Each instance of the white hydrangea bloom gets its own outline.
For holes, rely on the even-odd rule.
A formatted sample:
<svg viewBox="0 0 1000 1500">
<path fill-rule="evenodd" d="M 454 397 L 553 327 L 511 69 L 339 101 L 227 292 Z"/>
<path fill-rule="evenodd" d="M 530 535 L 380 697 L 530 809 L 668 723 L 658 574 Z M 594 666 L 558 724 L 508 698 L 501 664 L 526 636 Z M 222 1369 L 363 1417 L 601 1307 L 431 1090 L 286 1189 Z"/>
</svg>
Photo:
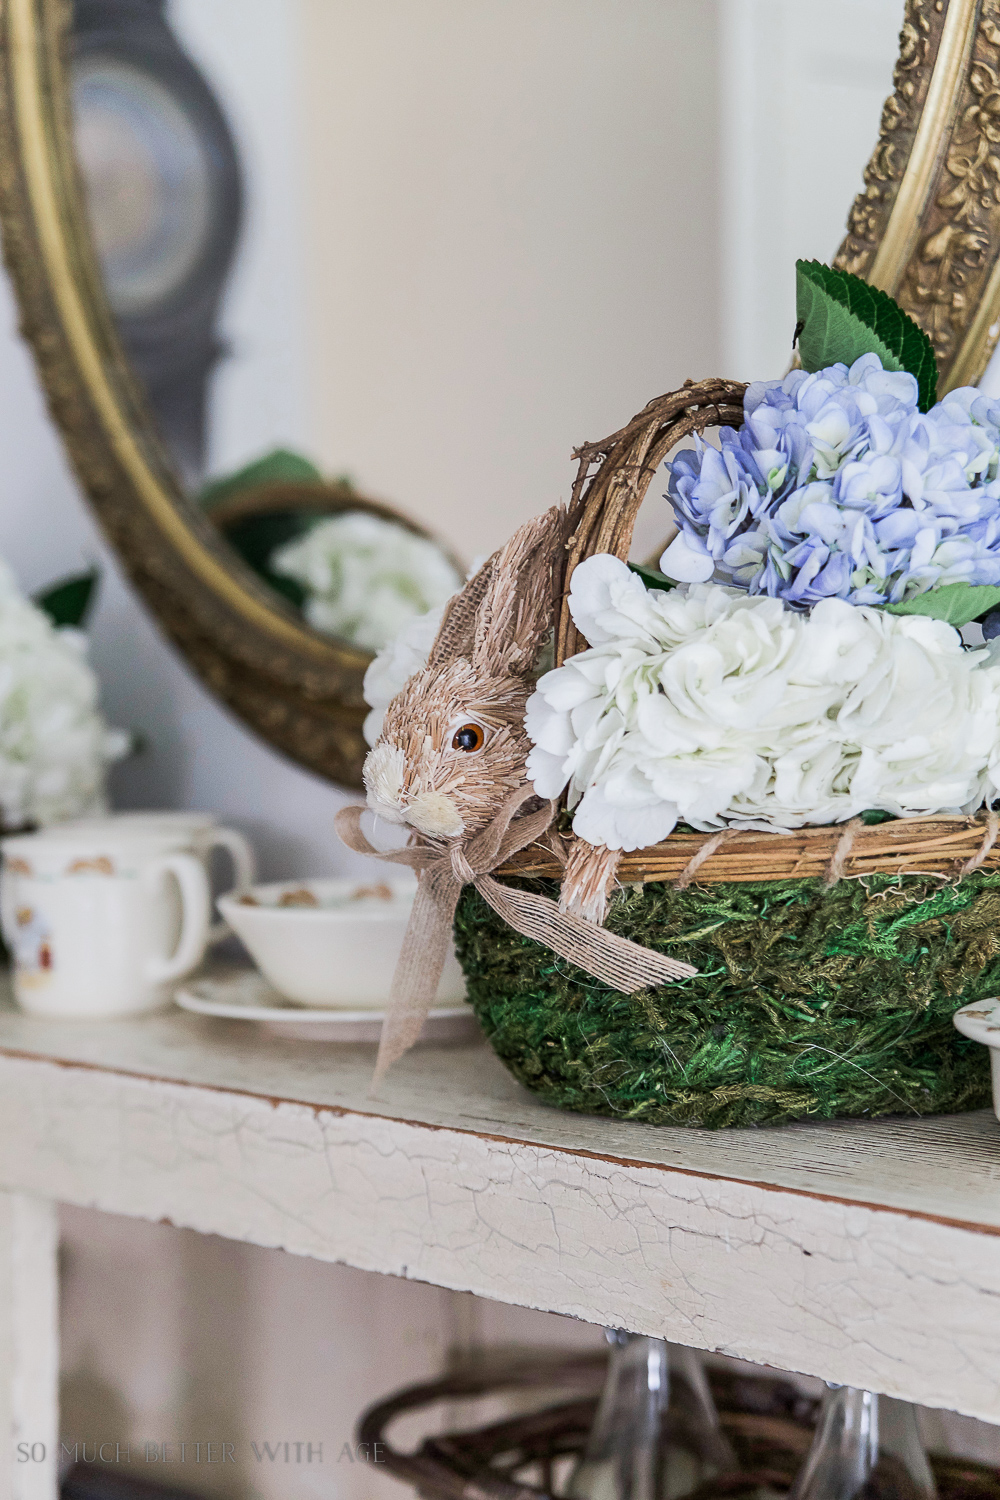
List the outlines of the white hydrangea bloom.
<svg viewBox="0 0 1000 1500">
<path fill-rule="evenodd" d="M 371 650 L 379 650 L 394 639 L 407 621 L 443 603 L 462 582 L 457 571 L 435 542 L 414 534 L 396 522 L 363 512 L 349 512 L 319 522 L 300 538 L 276 550 L 269 561 L 274 570 L 297 581 L 307 592 L 304 612 L 309 623 L 319 630 Z"/>
<path fill-rule="evenodd" d="M 21 594 L 8 567 L 0 562 L 0 822 L 9 827 L 31 822 L 45 825 L 80 815 L 103 811 L 106 767 L 128 751 L 129 736 L 109 728 L 98 710 L 98 683 L 86 659 L 86 639 L 78 630 L 56 629 L 46 615 Z"/>
<path fill-rule="evenodd" d="M 568 787 L 576 832 L 590 842 L 627 850 L 646 847 L 667 836 L 680 819 L 704 831 L 729 825 L 786 829 L 845 820 L 870 807 L 900 815 L 975 808 L 1000 785 L 1000 650 L 965 651 L 957 631 L 940 621 L 826 599 L 805 616 L 776 599 L 705 583 L 668 592 L 650 591 L 617 559 L 600 555 L 574 571 L 569 602 L 576 625 L 593 646 L 542 677 L 527 707 L 526 728 L 534 746 L 527 767 L 539 795 L 555 797 Z"/>
</svg>

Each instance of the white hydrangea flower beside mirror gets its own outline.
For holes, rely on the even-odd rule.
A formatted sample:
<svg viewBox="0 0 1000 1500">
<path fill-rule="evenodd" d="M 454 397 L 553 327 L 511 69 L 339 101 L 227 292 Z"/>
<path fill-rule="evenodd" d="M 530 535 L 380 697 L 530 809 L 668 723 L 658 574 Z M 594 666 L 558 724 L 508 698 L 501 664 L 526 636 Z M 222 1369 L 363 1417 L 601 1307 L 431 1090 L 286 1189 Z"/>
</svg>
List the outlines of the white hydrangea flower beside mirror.
<svg viewBox="0 0 1000 1500">
<path fill-rule="evenodd" d="M 127 753 L 131 743 L 128 734 L 110 727 L 99 710 L 98 680 L 86 657 L 87 639 L 79 629 L 57 628 L 46 613 L 22 594 L 10 569 L 0 560 L 0 826 L 9 829 L 35 824 L 44 826 L 73 817 L 106 810 L 105 784 L 108 767 Z"/>
</svg>

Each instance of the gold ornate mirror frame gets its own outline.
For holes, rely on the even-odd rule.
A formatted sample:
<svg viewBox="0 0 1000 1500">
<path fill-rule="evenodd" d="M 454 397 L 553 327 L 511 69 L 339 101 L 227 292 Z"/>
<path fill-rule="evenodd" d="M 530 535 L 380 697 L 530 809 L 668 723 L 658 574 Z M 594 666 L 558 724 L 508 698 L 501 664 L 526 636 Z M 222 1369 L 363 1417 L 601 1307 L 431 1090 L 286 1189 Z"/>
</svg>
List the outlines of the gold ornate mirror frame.
<svg viewBox="0 0 1000 1500">
<path fill-rule="evenodd" d="M 888 292 L 930 335 L 939 363 L 939 392 L 979 382 L 1000 336 L 1000 4 L 995 0 L 906 0 L 893 92 L 884 105 L 878 142 L 864 174 L 864 187 L 851 208 L 846 236 L 833 262 Z"/>
<path fill-rule="evenodd" d="M 313 631 L 242 563 L 183 492 L 120 349 L 91 243 L 73 151 L 66 65 L 69 13 L 68 0 L 0 0 L 0 216 L 4 253 L 51 410 L 88 498 L 136 586 L 165 629 L 206 684 L 270 742 L 324 777 L 357 786 L 363 754 L 361 681 L 368 655 Z M 942 388 L 978 381 L 1000 334 L 1000 0 L 907 0 L 893 91 L 884 109 L 880 136 L 836 261 L 891 292 L 928 331 L 938 353 Z"/>
</svg>

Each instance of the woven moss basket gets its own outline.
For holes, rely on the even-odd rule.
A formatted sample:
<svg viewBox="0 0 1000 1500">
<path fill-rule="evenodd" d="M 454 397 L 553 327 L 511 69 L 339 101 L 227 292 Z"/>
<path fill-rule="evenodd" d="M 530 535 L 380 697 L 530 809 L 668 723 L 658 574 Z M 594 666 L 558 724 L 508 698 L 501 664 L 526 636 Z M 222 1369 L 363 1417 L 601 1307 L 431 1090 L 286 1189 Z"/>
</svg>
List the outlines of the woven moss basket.
<svg viewBox="0 0 1000 1500">
<path fill-rule="evenodd" d="M 716 836 L 681 831 L 652 848 L 609 861 L 609 929 L 697 966 L 696 977 L 627 997 L 604 987 L 548 950 L 512 931 L 469 886 L 457 908 L 456 941 L 472 1004 L 494 1049 L 520 1082 L 556 1106 L 654 1123 L 714 1128 L 821 1118 L 950 1112 L 986 1106 L 991 1098 L 986 1050 L 957 1034 L 950 1018 L 959 1006 L 1000 992 L 1000 819 L 986 812 L 977 818 L 939 816 L 804 830 L 792 835 L 729 831 Z M 688 386 L 652 403 L 620 433 L 583 449 L 571 504 L 575 527 L 554 615 L 557 664 L 587 644 L 576 633 L 565 602 L 569 577 L 579 560 L 602 551 L 627 559 L 636 514 L 652 476 L 674 445 L 693 432 L 742 421 L 742 385 L 716 380 Z M 574 840 L 551 836 L 498 871 L 500 877 L 556 896 Z"/>
<path fill-rule="evenodd" d="M 986 1106 L 991 1098 L 987 1050 L 957 1034 L 950 1019 L 957 1006 L 1000 991 L 1000 875 L 975 873 L 956 886 L 912 875 L 841 881 L 829 891 L 816 879 L 690 885 L 685 891 L 660 882 L 623 893 L 613 902 L 607 926 L 644 944 L 690 960 L 701 971 L 695 978 L 628 997 L 603 988 L 538 945 L 516 935 L 469 887 L 457 913 L 456 937 L 471 1002 L 491 1044 L 518 1080 L 556 1106 L 661 1124 L 720 1127 L 842 1116 L 949 1112 Z M 540 887 L 554 895 L 555 881 Z"/>
</svg>

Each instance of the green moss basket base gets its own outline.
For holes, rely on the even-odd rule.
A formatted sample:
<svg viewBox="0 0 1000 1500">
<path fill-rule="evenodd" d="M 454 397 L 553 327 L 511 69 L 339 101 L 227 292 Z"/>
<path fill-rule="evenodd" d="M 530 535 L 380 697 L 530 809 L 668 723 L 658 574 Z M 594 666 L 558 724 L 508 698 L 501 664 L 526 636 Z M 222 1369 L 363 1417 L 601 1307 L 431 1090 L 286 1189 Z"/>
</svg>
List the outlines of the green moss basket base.
<svg viewBox="0 0 1000 1500">
<path fill-rule="evenodd" d="M 456 942 L 473 1007 L 495 1051 L 518 1080 L 553 1106 L 653 1123 L 715 1128 L 845 1116 L 942 1113 L 985 1107 L 992 1098 L 987 1050 L 957 1034 L 950 1018 L 959 1005 L 1000 993 L 1000 873 L 974 874 L 956 885 L 924 874 L 843 880 L 829 891 L 813 880 L 694 886 L 682 892 L 662 883 L 624 890 L 613 901 L 608 928 L 698 966 L 695 978 L 628 997 L 607 989 L 545 948 L 514 933 L 469 886 L 456 915 Z M 520 880 L 511 883 L 557 896 L 555 881 Z"/>
</svg>

